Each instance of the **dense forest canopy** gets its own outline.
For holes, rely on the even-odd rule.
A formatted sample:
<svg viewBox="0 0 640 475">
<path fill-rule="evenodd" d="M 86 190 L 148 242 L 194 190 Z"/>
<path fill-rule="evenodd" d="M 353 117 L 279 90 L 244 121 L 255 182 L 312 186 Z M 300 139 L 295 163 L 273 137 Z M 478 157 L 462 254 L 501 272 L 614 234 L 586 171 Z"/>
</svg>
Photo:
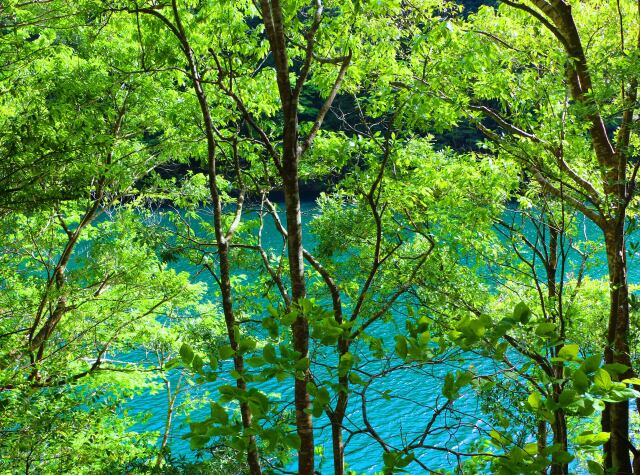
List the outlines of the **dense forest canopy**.
<svg viewBox="0 0 640 475">
<path fill-rule="evenodd" d="M 639 148 L 640 0 L 235 0 L 3 0 L 0 9 L 0 472 L 10 474 L 386 474 L 640 474 L 640 346 L 637 253 Z"/>
</svg>

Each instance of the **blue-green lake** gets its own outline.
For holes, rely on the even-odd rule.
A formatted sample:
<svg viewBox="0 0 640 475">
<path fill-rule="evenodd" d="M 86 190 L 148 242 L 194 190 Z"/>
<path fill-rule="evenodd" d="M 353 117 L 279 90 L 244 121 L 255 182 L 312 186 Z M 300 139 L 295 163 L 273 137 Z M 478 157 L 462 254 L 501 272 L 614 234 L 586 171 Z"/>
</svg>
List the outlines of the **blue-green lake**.
<svg viewBox="0 0 640 475">
<path fill-rule="evenodd" d="M 500 369 L 496 363 L 471 353 L 459 353 L 457 358 L 447 358 L 448 362 L 403 367 L 397 359 L 391 366 L 400 366 L 385 376 L 377 378 L 366 390 L 366 412 L 369 422 L 380 436 L 392 446 L 401 446 L 419 436 L 430 424 L 433 429 L 424 441 L 425 448 L 416 451 L 417 459 L 431 469 L 454 469 L 460 461 L 452 452 L 467 452 L 470 443 L 482 436 L 482 431 L 488 427 L 478 401 L 469 390 L 455 402 L 456 414 L 446 412 L 434 417 L 434 412 L 447 401 L 441 393 L 444 374 L 473 366 L 475 371 L 490 376 Z M 359 474 L 373 474 L 382 468 L 382 447 L 367 433 L 360 432 L 365 426 L 363 419 L 363 395 L 354 394 L 351 398 L 345 423 L 345 459 L 349 467 Z M 146 393 L 135 397 L 128 405 L 130 411 L 151 413 L 144 426 L 145 430 L 163 431 L 167 408 L 166 394 L 162 391 L 155 394 Z M 331 448 L 331 431 L 328 420 L 325 416 L 314 420 L 317 444 L 325 454 L 319 457 L 318 471 L 323 474 L 333 473 Z M 185 414 L 176 416 L 169 442 L 173 456 L 195 457 L 183 435 L 188 432 Z M 402 311 L 397 311 L 398 323 L 379 323 L 371 331 L 389 340 L 388 347 L 393 348 L 393 335 L 402 332 L 404 328 Z M 282 400 L 292 400 L 292 379 L 281 382 L 274 381 L 259 386 L 264 392 L 281 395 Z M 190 390 L 200 394 L 208 390 L 215 394 L 215 387 L 220 384 L 234 384 L 229 377 L 221 377 L 217 382 L 202 386 L 195 386 Z M 596 240 L 600 240 L 600 232 L 594 225 L 581 222 L 583 236 Z M 607 270 L 601 256 L 595 256 L 597 264 L 589 269 L 591 277 L 602 277 Z M 303 208 L 303 223 L 307 226 L 316 209 L 314 203 L 308 201 Z M 264 232 L 265 242 L 276 242 L 280 239 L 274 227 L 268 224 Z M 375 374 L 381 370 L 381 363 L 372 358 L 360 365 Z M 640 282 L 640 276 L 634 260 L 630 259 L 630 283 Z M 194 421 L 208 417 L 208 406 L 189 412 Z M 180 270 L 192 271 L 186 263 L 180 261 L 173 266 Z M 409 473 L 423 473 L 417 464 L 411 464 Z M 306 247 L 312 248 L 313 237 L 306 233 Z M 356 350 L 366 358 L 367 350 L 362 346 Z M 216 283 L 209 281 L 210 290 Z M 400 302 L 397 307 L 404 308 Z"/>
</svg>

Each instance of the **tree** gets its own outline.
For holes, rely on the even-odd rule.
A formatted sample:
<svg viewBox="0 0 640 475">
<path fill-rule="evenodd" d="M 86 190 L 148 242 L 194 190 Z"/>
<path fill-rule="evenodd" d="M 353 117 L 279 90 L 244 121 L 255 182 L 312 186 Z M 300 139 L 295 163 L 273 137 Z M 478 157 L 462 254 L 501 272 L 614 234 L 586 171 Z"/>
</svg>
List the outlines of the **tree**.
<svg viewBox="0 0 640 475">
<path fill-rule="evenodd" d="M 635 395 L 630 320 L 633 303 L 626 280 L 626 239 L 633 225 L 636 160 L 637 47 L 626 43 L 638 24 L 633 2 L 505 1 L 497 8 L 470 3 L 468 12 L 446 2 L 258 1 L 80 1 L 50 0 L 3 3 L 0 22 L 0 226 L 7 238 L 0 248 L 0 403 L 7 420 L 2 450 L 28 471 L 68 471 L 75 451 L 85 471 L 180 470 L 169 445 L 176 407 L 189 384 L 215 383 L 208 414 L 188 420 L 191 448 L 227 458 L 253 475 L 286 468 L 296 452 L 299 474 L 311 474 L 322 465 L 313 426 L 330 426 L 334 473 L 347 472 L 346 446 L 364 438 L 378 445 L 385 474 L 413 466 L 430 470 L 421 456 L 434 449 L 455 457 L 457 469 L 506 473 L 567 473 L 571 456 L 591 457 L 593 448 L 605 443 L 605 469 L 623 474 L 631 471 L 628 400 Z M 147 431 L 138 438 L 125 432 L 135 419 L 115 416 L 124 397 L 164 383 L 168 405 L 159 451 Z M 589 277 L 585 265 L 591 244 L 575 243 L 571 221 L 584 215 L 602 230 L 608 259 L 609 286 Z M 475 390 L 487 419 L 471 449 L 437 445 L 430 438 L 466 430 L 463 396 Z M 378 384 L 411 372 L 434 379 L 433 401 L 379 390 Z M 474 125 L 488 140 L 457 153 L 436 140 L 458 123 Z M 402 404 L 395 415 L 411 414 L 413 427 L 386 431 L 370 410 L 376 398 Z M 305 179 L 324 187 L 307 228 L 303 222 L 301 184 Z M 583 329 L 595 323 L 603 291 L 610 293 L 608 333 Z M 603 403 L 602 430 L 576 435 L 575 424 L 587 424 Z M 516 196 L 526 223 L 508 220 L 507 202 Z M 285 390 L 281 401 L 267 392 L 274 380 Z M 216 462 L 185 465 L 183 470 L 212 470 Z M 99 457 L 88 456 L 97 443 L 109 448 Z M 596 457 L 585 461 L 591 471 L 602 471 Z M 617 19 L 600 28 L 598 21 L 605 13 Z M 571 254 L 582 260 L 571 276 Z M 82 400 L 93 397 L 84 421 Z M 133 438 L 139 443 L 128 450 L 122 442 Z M 273 194 L 285 196 L 282 212 Z M 594 354 L 605 348 L 605 366 Z M 153 350 L 152 362 L 137 352 Z M 186 265 L 189 275 L 171 270 Z"/>
<path fill-rule="evenodd" d="M 633 1 L 614 4 L 535 0 L 525 3 L 506 1 L 497 9 L 483 8 L 458 28 L 449 25 L 425 35 L 413 56 L 416 84 L 425 91 L 424 101 L 436 96 L 446 102 L 445 113 L 454 121 L 461 116 L 472 120 L 494 144 L 497 152 L 514 157 L 525 168 L 527 179 L 538 182 L 545 193 L 552 194 L 588 217 L 601 229 L 606 246 L 610 285 L 610 307 L 607 338 L 602 344 L 606 363 L 628 367 L 621 380 L 633 374 L 629 353 L 629 305 L 625 235 L 625 223 L 635 195 L 636 178 L 634 113 L 637 95 L 636 41 L 628 38 L 628 32 L 637 30 L 637 6 Z M 603 431 L 611 433 L 611 438 L 605 445 L 606 467 L 621 473 L 631 473 L 630 452 L 636 453 L 629 439 L 629 406 L 627 401 L 607 403 L 602 420 Z M 601 35 L 594 35 L 598 19 L 604 15 L 619 21 L 607 23 Z M 447 58 L 459 57 L 463 66 L 456 74 Z"/>
<path fill-rule="evenodd" d="M 223 235 L 220 225 L 222 218 L 221 204 L 216 185 L 215 150 L 219 142 L 237 143 L 237 139 L 220 135 L 211 112 L 204 86 L 208 83 L 216 85 L 219 92 L 230 99 L 240 114 L 244 124 L 265 148 L 268 162 L 263 164 L 267 170 L 275 169 L 284 191 L 286 212 L 286 231 L 289 280 L 291 294 L 283 294 L 287 313 L 294 312 L 297 316 L 292 323 L 293 349 L 300 364 L 308 360 L 309 342 L 309 325 L 300 306 L 306 295 L 300 210 L 299 175 L 300 156 L 310 148 L 341 85 L 352 57 L 344 45 L 334 46 L 331 41 L 340 31 L 349 29 L 349 23 L 340 23 L 354 13 L 351 5 L 345 5 L 343 14 L 336 8 L 332 13 L 332 23 L 326 38 L 320 36 L 324 7 L 319 3 L 301 12 L 294 8 L 285 10 L 277 3 L 263 2 L 259 13 L 250 5 L 239 4 L 234 11 L 202 8 L 184 13 L 197 24 L 196 32 L 209 31 L 219 37 L 219 44 L 196 52 L 189 42 L 177 3 L 173 2 L 170 7 L 171 20 L 163 12 L 163 6 L 153 5 L 146 7 L 138 5 L 127 9 L 131 12 L 148 14 L 160 20 L 178 40 L 189 66 L 187 74 L 191 81 L 200 105 L 207 141 L 212 201 L 215 209 L 216 235 L 223 301 L 227 301 L 226 310 L 231 347 L 237 361 L 236 374 L 243 375 L 242 358 L 234 341 L 236 325 L 231 313 L 231 301 L 230 270 L 227 256 L 229 236 Z M 257 70 L 263 79 L 268 79 L 260 64 L 266 51 L 260 36 L 250 37 L 252 49 L 238 43 L 228 42 L 229 37 L 233 38 L 247 28 L 246 20 L 260 13 L 275 66 L 276 85 L 280 100 L 268 109 L 253 96 L 247 103 L 245 85 L 237 82 L 251 78 L 253 65 L 249 61 L 258 61 Z M 323 67 L 340 64 L 336 77 L 329 82 L 328 95 L 304 140 L 299 140 L 298 123 L 298 104 L 305 84 L 309 80 L 312 67 L 316 63 L 320 66 L 314 80 L 325 81 Z M 310 372 L 306 369 L 306 377 L 295 379 L 297 429 L 300 440 L 299 461 L 299 473 L 312 473 L 314 464 L 312 417 L 309 411 L 310 397 L 308 391 Z M 280 116 L 281 124 L 275 123 L 277 131 L 281 126 L 281 137 L 271 136 L 259 123 L 261 114 L 272 116 L 277 112 Z M 198 63 L 213 60 L 217 70 L 217 78 L 204 80 L 198 71 Z M 291 81 L 288 54 L 302 61 L 295 83 Z M 235 14 L 241 19 L 228 29 L 214 21 L 225 22 Z M 237 381 L 241 392 L 245 390 L 244 377 L 239 377 Z M 319 56 L 318 38 L 322 38 L 323 56 Z M 285 37 L 285 29 L 290 27 L 293 41 Z M 336 48 L 345 50 L 338 56 L 330 57 Z M 241 185 L 242 173 L 237 173 L 237 183 Z M 271 179 L 268 175 L 260 180 L 268 184 Z M 237 218 L 241 217 L 242 207 L 238 206 Z M 281 152 L 274 141 L 281 141 Z M 237 65 L 236 55 L 244 60 Z M 306 45 L 300 46 L 298 40 L 305 41 Z M 238 161 L 235 170 L 241 170 Z M 257 454 L 254 466 L 257 472 Z M 206 14 L 221 16 L 216 18 Z"/>
<path fill-rule="evenodd" d="M 113 43 L 132 32 L 124 23 L 106 25 L 78 18 L 76 11 L 54 2 L 18 4 L 11 34 L 16 43 L 8 43 L 23 69 L 10 69 L 1 86 L 8 92 L 0 97 L 3 110 L 2 161 L 3 196 L 0 200 L 3 242 L 1 248 L 0 395 L 3 417 L 3 461 L 28 472 L 58 473 L 75 469 L 89 473 L 115 470 L 136 460 L 154 457 L 153 433 L 126 433 L 137 419 L 124 414 L 123 403 L 131 396 L 153 385 L 157 368 L 145 360 L 129 361 L 126 355 L 152 340 L 160 315 L 170 319 L 194 309 L 205 289 L 190 283 L 186 273 L 177 273 L 161 262 L 148 239 L 144 213 L 139 212 L 134 196 L 139 195 L 149 172 L 164 161 L 150 139 L 159 131 L 158 109 L 150 106 L 164 82 L 128 75 L 121 68 L 134 60 L 127 49 L 113 48 Z M 101 28 L 106 37 L 94 35 Z"/>
</svg>

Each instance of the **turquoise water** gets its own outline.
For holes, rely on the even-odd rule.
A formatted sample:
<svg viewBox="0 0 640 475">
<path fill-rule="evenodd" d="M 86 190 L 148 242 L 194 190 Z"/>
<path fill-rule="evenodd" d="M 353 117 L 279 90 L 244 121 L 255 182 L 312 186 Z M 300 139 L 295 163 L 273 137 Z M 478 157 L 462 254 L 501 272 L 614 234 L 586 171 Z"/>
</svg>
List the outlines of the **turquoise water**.
<svg viewBox="0 0 640 475">
<path fill-rule="evenodd" d="M 419 461 L 431 469 L 454 468 L 460 461 L 451 451 L 467 451 L 470 443 L 479 438 L 485 429 L 489 429 L 476 398 L 468 391 L 455 403 L 456 414 L 445 411 L 434 417 L 434 413 L 447 402 L 442 395 L 442 382 L 445 374 L 472 366 L 476 372 L 489 375 L 500 369 L 494 362 L 469 353 L 446 356 L 447 363 L 436 362 L 420 367 L 405 367 L 398 359 L 390 358 L 387 364 L 396 368 L 386 375 L 375 379 L 364 395 L 352 395 L 348 409 L 344 437 L 347 443 L 344 457 L 349 467 L 360 473 L 373 474 L 382 467 L 382 448 L 370 434 L 358 432 L 365 427 L 362 407 L 363 397 L 366 396 L 366 412 L 371 426 L 391 446 L 399 447 L 418 438 L 427 427 L 432 427 L 429 435 L 424 439 L 423 447 L 415 452 Z M 148 412 L 152 415 L 144 426 L 145 430 L 163 431 L 167 406 L 166 394 L 162 391 L 154 395 L 148 393 L 135 398 L 129 406 L 132 410 Z M 325 457 L 320 457 L 319 471 L 324 474 L 332 473 L 331 430 L 325 416 L 314 420 L 316 431 L 316 445 L 323 448 Z M 194 457 L 188 443 L 182 436 L 189 430 L 185 423 L 187 417 L 183 414 L 176 417 L 169 443 L 174 456 Z M 397 311 L 397 324 L 379 322 L 370 328 L 371 332 L 384 338 L 388 347 L 393 348 L 393 335 L 403 332 L 403 312 Z M 279 393 L 282 400 L 292 400 L 292 379 L 279 383 L 275 381 L 259 386 L 265 393 Z M 232 380 L 223 377 L 216 383 L 192 388 L 198 395 L 208 390 L 214 393 L 217 384 L 233 384 Z M 371 359 L 361 364 L 363 369 L 375 374 L 383 368 L 380 361 Z M 599 239 L 599 231 L 590 224 L 580 223 L 582 233 L 591 239 Z M 605 271 L 601 257 L 596 256 L 596 263 L 588 272 L 594 277 L 601 277 Z M 189 413 L 194 420 L 204 419 L 209 415 L 206 405 Z M 265 241 L 275 243 L 280 239 L 274 228 L 267 226 L 265 230 Z M 306 228 L 315 209 L 313 202 L 304 206 L 304 223 Z M 639 282 L 638 270 L 631 259 L 630 281 Z M 415 463 L 410 466 L 410 473 L 423 473 L 422 469 Z M 357 350 L 361 356 L 368 357 L 368 351 L 361 345 Z M 191 270 L 184 262 L 176 265 L 179 270 Z M 305 237 L 307 246 L 312 247 L 311 236 L 307 233 Z M 405 308 L 400 301 L 396 308 Z M 214 289 L 214 282 L 207 283 Z"/>
</svg>

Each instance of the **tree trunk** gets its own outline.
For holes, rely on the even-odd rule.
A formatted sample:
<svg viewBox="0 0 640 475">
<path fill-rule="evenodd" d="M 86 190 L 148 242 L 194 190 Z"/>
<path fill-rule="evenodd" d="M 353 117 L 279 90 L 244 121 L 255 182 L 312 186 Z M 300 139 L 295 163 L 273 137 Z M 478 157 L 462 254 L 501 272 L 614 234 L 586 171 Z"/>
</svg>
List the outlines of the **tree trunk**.
<svg viewBox="0 0 640 475">
<path fill-rule="evenodd" d="M 164 454 L 165 448 L 167 444 L 170 433 L 172 422 L 174 407 L 177 395 L 178 394 L 172 395 L 171 389 L 171 385 L 170 381 L 167 376 L 165 380 L 165 388 L 166 386 L 168 404 L 167 413 L 165 421 L 165 427 L 161 443 L 156 460 L 155 469 L 158 470 L 164 458 Z"/>
<path fill-rule="evenodd" d="M 222 229 L 222 205 L 217 186 L 217 180 L 216 159 L 215 155 L 216 143 L 214 136 L 214 125 L 210 112 L 206 93 L 204 92 L 194 56 L 183 27 L 174 0 L 173 5 L 174 16 L 180 39 L 187 57 L 192 85 L 196 94 L 202 114 L 207 142 L 207 149 L 209 188 L 213 207 L 215 235 L 219 261 L 219 284 L 222 300 L 223 312 L 230 346 L 236 352 L 233 359 L 235 371 L 242 376 L 244 372 L 244 359 L 242 355 L 237 353 L 238 343 L 235 336 L 236 324 L 233 306 L 231 282 L 230 276 L 231 272 L 229 258 L 229 245 Z M 248 443 L 247 458 L 247 464 L 252 475 L 262 475 L 255 437 L 247 434 Z M 251 428 L 252 422 L 251 411 L 247 402 L 240 402 L 240 409 L 243 428 L 247 430 Z M 246 383 L 240 376 L 236 381 L 236 387 L 242 391 L 246 391 Z"/>
<path fill-rule="evenodd" d="M 344 452 L 343 429 L 343 424 L 346 413 L 347 405 L 349 397 L 349 383 L 348 374 L 343 376 L 339 376 L 339 384 L 343 389 L 338 394 L 335 408 L 330 415 L 330 419 L 332 432 L 332 447 L 334 466 L 334 475 L 344 475 Z M 348 352 L 349 346 L 347 342 L 341 337 L 338 343 L 339 357 Z"/>
<path fill-rule="evenodd" d="M 228 244 L 222 235 L 221 228 L 221 205 L 214 179 L 214 184 L 216 200 L 214 204 L 214 216 L 216 232 L 216 238 L 218 245 L 220 276 L 220 285 L 222 297 L 223 309 L 229 342 L 231 347 L 236 353 L 233 359 L 235 372 L 244 375 L 244 359 L 242 355 L 237 353 L 239 346 L 235 336 L 236 323 L 233 308 L 229 258 L 228 253 Z M 261 469 L 254 435 L 248 435 L 247 461 L 251 475 L 261 475 Z M 242 401 L 240 407 L 242 424 L 244 429 L 250 429 L 252 425 L 252 415 L 247 401 Z M 244 379 L 239 378 L 235 380 L 237 388 L 244 392 L 247 388 Z"/>
<path fill-rule="evenodd" d="M 553 445 L 559 445 L 563 451 L 567 452 L 567 431 L 566 416 L 563 410 L 561 409 L 554 411 L 555 420 L 552 424 L 553 440 Z M 568 463 L 552 463 L 550 473 L 550 475 L 568 475 L 569 471 Z"/>
<path fill-rule="evenodd" d="M 285 203 L 289 273 L 291 284 L 292 307 L 299 312 L 291 327 L 294 350 L 298 352 L 300 359 L 307 358 L 309 349 L 309 328 L 306 316 L 301 313 L 300 301 L 306 297 L 306 288 L 305 284 L 298 168 L 300 156 L 298 122 L 298 96 L 302 86 L 293 88 L 290 79 L 289 59 L 287 52 L 287 39 L 285 35 L 285 23 L 281 6 L 279 0 L 260 0 L 263 23 L 273 57 L 283 117 L 282 164 L 276 163 L 283 185 Z M 298 475 L 313 475 L 315 466 L 314 455 L 314 440 L 312 415 L 306 412 L 310 405 L 310 398 L 306 384 L 312 379 L 308 368 L 303 378 L 296 378 L 294 385 L 296 424 L 300 445 L 298 452 Z M 302 76 L 298 81 L 305 81 Z"/>
<path fill-rule="evenodd" d="M 297 111 L 290 109 L 285 127 L 284 140 L 283 168 L 281 174 L 283 178 L 286 215 L 289 273 L 291 281 L 292 295 L 292 304 L 301 313 L 300 301 L 306 297 L 303 254 L 300 200 L 298 179 L 297 126 Z M 294 387 L 295 397 L 295 408 L 297 432 L 300 438 L 298 469 L 299 475 L 312 475 L 314 471 L 314 442 L 312 416 L 305 411 L 310 405 L 310 399 L 306 384 L 310 381 L 310 371 L 306 370 L 304 378 L 296 378 Z M 299 314 L 292 325 L 293 343 L 294 350 L 300 353 L 299 359 L 308 357 L 309 345 L 309 331 L 308 322 L 305 315 Z"/>
<path fill-rule="evenodd" d="M 610 286 L 610 310 L 606 344 L 604 352 L 604 359 L 606 364 L 619 363 L 631 367 L 628 343 L 629 323 L 629 300 L 627 278 L 626 247 L 624 232 L 624 219 L 619 218 L 604 229 Z M 629 428 L 629 405 L 628 400 L 616 403 L 605 403 L 605 409 L 602 415 L 602 430 L 611 434 L 609 440 L 604 447 L 606 469 L 620 475 L 632 473 L 628 438 Z"/>
<path fill-rule="evenodd" d="M 210 123 L 207 132 L 210 150 L 208 154 L 209 186 L 213 204 L 214 224 L 219 262 L 219 283 L 222 299 L 222 304 L 229 343 L 235 354 L 233 359 L 235 371 L 240 375 L 244 375 L 244 359 L 242 355 L 237 353 L 239 346 L 235 333 L 237 325 L 233 308 L 232 291 L 230 275 L 231 271 L 229 257 L 229 244 L 222 231 L 222 207 L 216 181 L 217 175 L 214 148 L 213 129 Z M 248 435 L 247 461 L 251 475 L 261 475 L 261 469 L 254 435 Z M 242 401 L 240 405 L 242 424 L 244 429 L 250 429 L 252 424 L 252 415 L 247 401 Z M 236 379 L 236 387 L 245 393 L 247 388 L 244 379 L 240 378 Z M 205 116 L 210 115 L 207 106 Z M 204 122 L 210 122 L 210 118 Z"/>
<path fill-rule="evenodd" d="M 544 420 L 539 420 L 537 426 L 537 448 L 539 455 L 546 449 L 547 445 L 547 422 Z M 541 471 L 541 475 L 547 475 L 547 471 L 546 468 Z"/>
<path fill-rule="evenodd" d="M 342 424 L 344 419 L 345 413 L 343 409 L 337 409 L 331 416 L 332 443 L 332 447 L 334 466 L 334 475 L 344 475 L 344 445 L 342 428 Z M 338 404 L 341 405 L 339 400 Z M 346 401 L 346 396 L 344 398 Z"/>
<path fill-rule="evenodd" d="M 547 267 L 547 275 L 549 304 L 555 303 L 550 309 L 554 323 L 559 324 L 558 344 L 553 349 L 553 354 L 557 357 L 560 350 L 564 345 L 566 337 L 565 333 L 564 318 L 560 304 L 562 296 L 562 291 L 557 282 L 558 258 L 560 241 L 559 237 L 560 231 L 559 226 L 550 218 L 547 224 L 549 232 L 549 249 Z M 563 451 L 567 452 L 568 442 L 566 415 L 562 409 L 555 409 L 554 414 L 554 420 L 551 426 L 553 437 L 553 445 L 560 446 Z M 553 462 L 550 469 L 550 475 L 565 475 L 569 473 L 568 463 Z M 555 378 L 562 379 L 564 371 L 564 365 L 561 361 L 552 365 Z M 553 384 L 554 398 L 557 402 L 563 389 L 560 384 Z"/>
</svg>

